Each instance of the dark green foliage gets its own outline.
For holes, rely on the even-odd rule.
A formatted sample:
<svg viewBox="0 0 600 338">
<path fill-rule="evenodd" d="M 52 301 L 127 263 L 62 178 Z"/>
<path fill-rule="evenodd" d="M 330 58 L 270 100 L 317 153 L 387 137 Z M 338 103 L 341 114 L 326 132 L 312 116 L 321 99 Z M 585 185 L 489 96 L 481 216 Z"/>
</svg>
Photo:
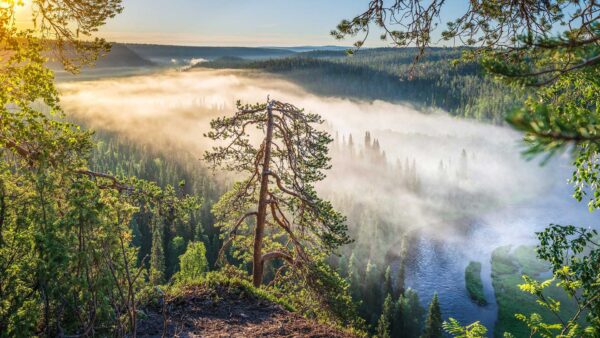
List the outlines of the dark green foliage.
<svg viewBox="0 0 600 338">
<path fill-rule="evenodd" d="M 443 323 L 439 301 L 437 293 L 435 293 L 433 297 L 429 306 L 427 317 L 425 323 L 425 327 L 423 335 L 420 337 L 425 338 L 441 338 L 443 335 L 442 323 Z"/>
<path fill-rule="evenodd" d="M 403 294 L 401 294 L 396 300 L 393 305 L 393 309 L 391 323 L 391 337 L 402 337 L 405 331 L 404 316 L 404 310 L 402 302 Z"/>
<path fill-rule="evenodd" d="M 116 336 L 135 335 L 140 291 L 146 286 L 146 271 L 140 263 L 149 261 L 147 255 L 139 257 L 133 236 L 139 236 L 142 232 L 137 214 L 152 214 L 154 220 L 163 219 L 169 224 L 188 221 L 183 214 L 198 207 L 198 200 L 184 194 L 176 195 L 174 188 L 165 187 L 127 175 L 114 175 L 93 170 L 90 160 L 95 144 L 91 134 L 66 121 L 60 110 L 52 73 L 47 67 L 45 54 L 51 46 L 66 70 L 74 72 L 82 65 L 93 62 L 99 53 L 107 51 L 110 46 L 101 39 L 88 39 L 104 23 L 122 10 L 119 0 L 81 1 L 31 1 L 36 24 L 33 29 L 22 30 L 13 19 L 18 1 L 11 1 L 0 6 L 0 43 L 6 56 L 0 71 L 0 183 L 0 336 Z M 163 270 L 160 262 L 165 244 L 157 239 L 156 270 Z M 155 227 L 158 239 L 162 228 Z"/>
<path fill-rule="evenodd" d="M 362 298 L 363 302 L 360 307 L 362 315 L 371 323 L 376 323 L 379 317 L 378 315 L 382 310 L 382 305 L 384 298 L 382 294 L 382 275 L 377 266 L 369 261 L 366 267 L 364 284 L 362 282 Z"/>
<path fill-rule="evenodd" d="M 202 166 L 198 165 L 197 161 L 192 155 L 182 149 L 169 148 L 159 151 L 150 146 L 140 145 L 111 133 L 97 132 L 95 136 L 97 141 L 93 153 L 90 166 L 97 172 L 103 172 L 121 176 L 134 176 L 148 180 L 155 181 L 162 187 L 171 186 L 175 189 L 167 191 L 172 197 L 188 195 L 195 196 L 195 203 L 200 203 L 199 207 L 180 209 L 177 213 L 180 217 L 173 219 L 169 217 L 161 217 L 160 225 L 163 229 L 163 241 L 166 248 L 166 277 L 168 278 L 177 271 L 178 253 L 171 250 L 173 239 L 178 236 L 184 240 L 184 245 L 191 241 L 202 241 L 206 243 L 207 251 L 207 256 L 210 266 L 214 266 L 221 243 L 218 230 L 214 225 L 214 220 L 210 210 L 214 202 L 219 196 L 221 189 Z M 152 225 L 156 210 L 148 207 L 144 207 L 134 215 L 133 221 L 135 226 L 134 242 L 139 249 L 139 262 L 145 257 L 150 258 L 153 232 Z M 162 208 L 164 214 L 169 214 L 168 209 Z"/>
<path fill-rule="evenodd" d="M 348 271 L 348 275 L 347 279 L 350 285 L 350 292 L 353 298 L 358 300 L 362 300 L 362 286 L 364 281 L 362 272 L 355 254 L 353 252 L 350 257 Z"/>
<path fill-rule="evenodd" d="M 180 257 L 186 250 L 186 243 L 184 238 L 180 236 L 176 236 L 169 242 L 166 257 L 169 259 L 166 263 L 166 271 L 169 276 L 173 276 L 178 270 Z M 205 254 L 204 256 L 203 256 L 206 261 Z"/>
<path fill-rule="evenodd" d="M 404 294 L 398 301 L 398 305 L 401 309 L 402 330 L 400 331 L 407 337 L 418 337 L 422 330 L 423 318 L 425 310 L 421 307 L 417 293 L 411 289 L 407 289 Z"/>
<path fill-rule="evenodd" d="M 479 305 L 486 305 L 487 303 L 485 296 L 483 292 L 483 284 L 481 278 L 481 263 L 471 261 L 465 270 L 465 279 L 466 287 L 470 297 L 474 301 Z"/>
<path fill-rule="evenodd" d="M 600 107 L 598 103 L 600 99 L 600 66 L 597 66 L 566 74 L 552 84 L 537 91 L 535 95 L 526 100 L 524 106 L 508 116 L 508 122 L 516 128 L 525 133 L 525 141 L 528 146 L 525 154 L 532 157 L 542 154 L 549 157 L 573 144 L 579 145 L 575 149 L 575 166 L 574 181 L 583 183 L 576 186 L 575 198 L 581 200 L 586 194 L 584 186 L 588 185 L 596 180 L 597 165 L 593 161 L 593 157 L 598 151 L 600 123 L 598 122 L 600 115 Z M 593 201 L 598 196 L 591 196 Z"/>
<path fill-rule="evenodd" d="M 166 281 L 165 276 L 166 271 L 164 245 L 162 224 L 158 221 L 154 221 L 152 225 L 152 248 L 151 253 L 149 274 L 150 282 L 154 285 L 160 285 Z"/>
<path fill-rule="evenodd" d="M 393 319 L 393 304 L 391 295 L 388 294 L 384 301 L 383 310 L 377 324 L 376 334 L 378 338 L 391 338 L 391 323 Z"/>
<path fill-rule="evenodd" d="M 305 271 L 300 271 L 296 270 L 285 276 L 281 280 L 276 281 L 275 285 L 290 301 L 300 312 L 307 316 L 329 321 L 334 322 L 346 327 L 353 327 L 359 329 L 364 329 L 364 322 L 358 314 L 356 305 L 349 292 L 349 287 L 348 282 L 341 278 L 333 268 L 323 261 L 317 261 L 300 268 Z"/>
<path fill-rule="evenodd" d="M 412 61 L 418 51 L 410 48 L 398 49 L 363 49 L 350 58 L 346 57 L 341 53 L 328 53 L 325 57 L 317 53 L 308 53 L 297 56 L 259 61 L 233 62 L 219 61 L 199 64 L 198 67 L 224 68 L 250 68 L 280 74 L 304 87 L 312 93 L 329 96 L 340 96 L 355 99 L 373 100 L 377 99 L 395 102 L 408 102 L 425 109 L 440 108 L 448 111 L 454 115 L 501 123 L 504 119 L 506 113 L 517 107 L 522 98 L 520 91 L 496 82 L 483 76 L 482 69 L 475 63 L 467 63 L 456 66 L 451 63 L 453 59 L 459 58 L 463 50 L 448 48 L 434 48 L 411 73 Z M 320 81 L 313 81 L 317 73 Z"/>
</svg>

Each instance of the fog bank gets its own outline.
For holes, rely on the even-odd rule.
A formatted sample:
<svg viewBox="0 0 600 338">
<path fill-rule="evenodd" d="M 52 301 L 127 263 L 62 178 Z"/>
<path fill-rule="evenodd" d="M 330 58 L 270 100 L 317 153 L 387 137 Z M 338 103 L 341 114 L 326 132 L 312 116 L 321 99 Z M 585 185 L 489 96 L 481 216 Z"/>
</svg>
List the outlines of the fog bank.
<svg viewBox="0 0 600 338">
<path fill-rule="evenodd" d="M 408 106 L 378 101 L 364 102 L 338 98 L 316 96 L 289 82 L 274 76 L 251 71 L 194 69 L 186 72 L 169 71 L 156 74 L 81 82 L 62 83 L 60 87 L 62 105 L 66 113 L 92 128 L 116 132 L 136 142 L 189 152 L 199 159 L 210 144 L 202 135 L 207 131 L 212 118 L 233 113 L 237 99 L 245 103 L 265 102 L 267 97 L 290 103 L 323 116 L 331 133 L 337 136 L 332 152 L 334 169 L 318 188 L 345 212 L 350 213 L 351 222 L 364 224 L 355 235 L 367 237 L 373 232 L 368 214 L 375 213 L 388 225 L 400 229 L 416 228 L 452 230 L 480 213 L 533 197 L 549 190 L 566 167 L 560 158 L 542 169 L 536 162 L 525 162 L 520 155 L 519 134 L 507 128 L 454 118 L 442 112 L 424 114 Z M 389 244 L 393 244 L 394 238 L 387 238 Z"/>
</svg>

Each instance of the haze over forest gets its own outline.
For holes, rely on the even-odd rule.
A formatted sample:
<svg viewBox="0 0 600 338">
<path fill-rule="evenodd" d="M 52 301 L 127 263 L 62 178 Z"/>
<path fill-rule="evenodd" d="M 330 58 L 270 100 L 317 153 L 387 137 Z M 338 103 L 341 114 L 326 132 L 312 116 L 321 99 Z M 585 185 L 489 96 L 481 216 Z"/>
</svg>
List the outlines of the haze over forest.
<svg viewBox="0 0 600 338">
<path fill-rule="evenodd" d="M 273 57 L 289 60 L 311 57 L 292 51 L 277 51 L 275 56 L 260 55 L 271 51 L 171 47 L 176 50 L 169 57 L 169 46 L 129 46 L 142 53 L 158 49 L 152 56 L 155 71 L 147 69 L 141 74 L 117 78 L 119 68 L 104 67 L 110 75 L 87 82 L 85 70 L 80 81 L 59 83 L 62 106 L 71 118 L 95 130 L 107 132 L 123 142 L 141 145 L 160 158 L 165 157 L 188 166 L 192 160 L 195 166 L 204 167 L 200 155 L 215 145 L 203 136 L 210 130 L 210 121 L 235 110 L 237 100 L 246 103 L 265 102 L 268 98 L 289 102 L 321 115 L 325 121 L 323 128 L 335 137 L 330 151 L 333 166 L 324 181 L 317 186 L 318 190 L 349 217 L 350 230 L 356 242 L 342 251 L 349 256 L 353 253 L 361 264 L 377 264 L 382 271 L 389 264 L 396 273 L 399 257 L 407 256 L 419 260 L 432 259 L 420 251 L 427 248 L 411 247 L 412 254 L 406 252 L 405 236 L 426 239 L 421 245 L 461 246 L 471 241 L 470 249 L 450 253 L 438 252 L 433 259 L 455 259 L 448 269 L 449 278 L 459 278 L 470 260 L 483 260 L 485 271 L 490 271 L 489 261 L 480 258 L 502 245 L 535 244 L 534 231 L 543 228 L 545 220 L 521 214 L 513 210 L 515 206 L 535 203 L 537 196 L 551 195 L 558 190 L 565 195 L 547 203 L 559 208 L 580 210 L 581 214 L 566 216 L 564 220 L 573 223 L 585 218 L 585 205 L 580 207 L 569 200 L 569 158 L 563 153 L 542 166 L 542 159 L 526 160 L 522 153 L 524 146 L 520 134 L 505 125 L 456 117 L 439 107 L 426 107 L 423 102 L 406 100 L 372 100 L 332 95 L 329 90 L 315 90 L 311 84 L 285 73 L 266 72 L 251 67 L 244 69 L 244 62 L 269 62 Z M 464 308 L 472 304 L 459 281 L 426 281 L 434 276 L 418 273 L 408 277 L 417 280 L 420 285 L 410 285 L 421 294 L 424 307 L 434 291 L 439 293 L 444 315 L 456 317 L 464 321 L 482 320 L 493 329 L 496 308 L 486 309 L 492 314 L 482 319 L 476 305 L 472 309 Z M 217 172 L 209 175 L 228 186 L 236 177 Z M 498 211 L 516 213 L 512 220 L 494 214 Z M 343 60 L 343 51 L 320 52 Z M 492 281 L 487 278 L 486 292 L 493 297 Z M 382 49 L 380 53 L 393 55 L 393 51 Z M 239 54 L 235 58 L 222 55 L 228 53 Z M 103 68 L 91 70 L 92 77 Z M 232 62 L 236 69 L 227 69 Z M 440 53 L 454 53 L 451 49 Z"/>
<path fill-rule="evenodd" d="M 258 2 L 217 2 L 182 0 L 167 4 L 134 0 L 0 0 L 0 337 L 375 337 L 379 338 L 600 337 L 600 235 L 595 212 L 600 206 L 600 24 L 600 6 L 593 0 L 560 1 L 500 0 L 447 2 L 436 0 Z"/>
</svg>

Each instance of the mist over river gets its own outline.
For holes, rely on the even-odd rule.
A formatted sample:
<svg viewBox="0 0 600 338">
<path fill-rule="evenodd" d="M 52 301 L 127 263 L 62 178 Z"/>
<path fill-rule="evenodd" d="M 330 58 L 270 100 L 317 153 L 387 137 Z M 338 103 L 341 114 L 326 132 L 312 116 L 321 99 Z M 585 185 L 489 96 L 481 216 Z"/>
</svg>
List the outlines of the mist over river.
<svg viewBox="0 0 600 338">
<path fill-rule="evenodd" d="M 579 203 L 571 197 L 572 188 L 567 182 L 570 172 L 570 167 L 553 163 L 553 167 L 564 175 L 562 179 L 554 180 L 548 191 L 535 199 L 508 204 L 498 209 L 481 215 L 470 223 L 467 232 L 460 236 L 451 236 L 440 239 L 437 235 L 429 233 L 425 230 L 419 233 L 416 249 L 407 264 L 406 285 L 417 291 L 424 305 L 432 297 L 434 292 L 438 292 L 444 318 L 451 316 L 463 323 L 471 323 L 480 320 L 492 333 L 497 315 L 497 308 L 491 278 L 491 252 L 500 245 L 536 245 L 537 241 L 534 232 L 542 230 L 550 224 L 571 225 L 583 227 L 591 226 L 597 228 L 597 216 L 589 212 L 585 203 Z M 465 287 L 465 269 L 471 260 L 482 262 L 482 278 L 485 296 L 489 304 L 481 307 L 471 300 Z"/>
<path fill-rule="evenodd" d="M 594 220 L 584 203 L 578 204 L 571 197 L 569 158 L 562 154 L 542 168 L 537 161 L 525 161 L 521 155 L 520 135 L 509 128 L 455 118 L 441 111 L 423 113 L 410 106 L 379 101 L 369 102 L 314 95 L 279 77 L 252 71 L 199 69 L 182 72 L 170 70 L 150 74 L 60 83 L 62 107 L 66 113 L 92 129 L 111 131 L 136 142 L 167 151 L 178 149 L 199 158 L 210 145 L 202 135 L 208 131 L 210 118 L 234 113 L 237 99 L 245 103 L 265 102 L 268 96 L 322 115 L 330 132 L 337 135 L 335 147 L 350 147 L 353 154 L 366 153 L 362 142 L 348 145 L 349 136 L 361 141 L 367 131 L 385 154 L 382 166 L 373 165 L 366 171 L 356 169 L 355 162 L 361 161 L 361 155 L 349 156 L 340 151 L 333 153 L 334 171 L 317 189 L 326 196 L 349 196 L 365 208 L 373 209 L 390 223 L 397 226 L 397 235 L 409 231 L 417 234 L 417 242 L 407 261 L 406 285 L 417 291 L 424 306 L 438 291 L 444 319 L 451 316 L 466 324 L 480 319 L 491 331 L 497 313 L 490 277 L 490 253 L 500 245 L 535 244 L 535 233 L 551 223 L 591 226 Z M 482 275 L 488 306 L 480 307 L 470 300 L 465 287 L 464 271 L 469 261 L 480 261 L 483 265 Z M 406 189 L 389 175 L 405 162 L 411 163 L 419 182 L 419 192 Z M 394 250 L 397 239 L 391 237 L 384 243 L 376 243 L 370 255 L 381 257 Z M 360 232 L 360 237 L 368 237 L 374 230 L 367 227 Z"/>
</svg>

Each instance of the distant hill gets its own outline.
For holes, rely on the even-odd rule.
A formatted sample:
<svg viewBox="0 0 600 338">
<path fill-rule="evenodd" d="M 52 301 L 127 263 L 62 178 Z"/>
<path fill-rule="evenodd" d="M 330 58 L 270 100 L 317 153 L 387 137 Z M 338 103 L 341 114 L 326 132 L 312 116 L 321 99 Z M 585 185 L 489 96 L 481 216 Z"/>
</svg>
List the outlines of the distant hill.
<svg viewBox="0 0 600 338">
<path fill-rule="evenodd" d="M 96 63 L 96 67 L 145 67 L 154 66 L 155 63 L 141 56 L 127 46 L 123 44 L 113 44 L 110 52 L 106 56 L 99 58 L 98 62 Z"/>
<path fill-rule="evenodd" d="M 159 63 L 169 63 L 173 61 L 180 63 L 189 63 L 190 60 L 199 59 L 213 60 L 224 57 L 234 57 L 254 60 L 289 56 L 295 54 L 295 52 L 287 49 L 269 48 L 235 47 L 204 47 L 182 46 L 159 45 L 143 44 L 127 44 L 127 47 L 146 59 Z"/>
<path fill-rule="evenodd" d="M 300 53 L 302 52 L 321 51 L 345 51 L 352 47 L 338 46 L 329 45 L 327 46 L 304 46 L 282 47 L 264 47 L 266 48 L 270 48 L 283 49 Z"/>
<path fill-rule="evenodd" d="M 155 63 L 142 57 L 125 45 L 116 43 L 112 45 L 111 50 L 108 54 L 99 57 L 95 65 L 91 67 L 84 67 L 87 68 L 126 68 L 147 67 L 151 67 L 156 65 Z M 51 61 L 47 64 L 54 70 L 62 70 L 63 68 L 61 64 L 57 61 Z M 67 55 L 70 53 L 68 50 Z"/>
<path fill-rule="evenodd" d="M 384 48 L 362 49 L 350 57 L 344 51 L 328 50 L 320 50 L 297 53 L 289 57 L 264 60 L 231 60 L 222 59 L 198 64 L 194 67 L 215 68 L 254 69 L 280 75 L 302 87 L 313 94 L 364 100 L 381 100 L 400 103 L 409 103 L 423 109 L 428 109 L 432 107 L 443 109 L 454 115 L 479 119 L 504 124 L 504 114 L 514 108 L 522 98 L 519 91 L 482 76 L 482 68 L 477 63 L 467 62 L 454 65 L 451 61 L 460 58 L 465 48 L 429 48 L 418 64 L 414 64 L 415 57 L 419 51 L 414 48 Z"/>
</svg>

